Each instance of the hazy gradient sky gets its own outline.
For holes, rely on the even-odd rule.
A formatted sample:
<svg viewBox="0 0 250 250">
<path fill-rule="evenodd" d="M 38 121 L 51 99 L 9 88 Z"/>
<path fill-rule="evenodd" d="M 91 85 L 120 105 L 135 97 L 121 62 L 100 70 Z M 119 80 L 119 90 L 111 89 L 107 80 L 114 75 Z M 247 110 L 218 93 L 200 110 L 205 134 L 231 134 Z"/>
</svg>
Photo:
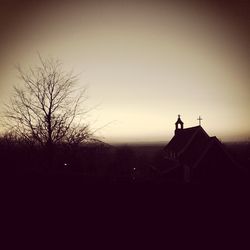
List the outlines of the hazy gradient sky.
<svg viewBox="0 0 250 250">
<path fill-rule="evenodd" d="M 0 97 L 3 101 L 8 98 L 12 86 L 18 82 L 13 64 L 19 63 L 24 66 L 31 65 L 37 62 L 37 50 L 45 57 L 51 56 L 61 59 L 67 69 L 73 68 L 76 73 L 80 73 L 79 84 L 88 85 L 89 107 L 99 105 L 88 118 L 93 124 L 94 129 L 111 122 L 108 126 L 98 131 L 98 135 L 110 142 L 166 141 L 172 137 L 177 114 L 181 114 L 185 127 L 198 125 L 197 116 L 202 115 L 204 128 L 211 135 L 215 135 L 225 141 L 250 137 L 250 125 L 249 46 L 248 20 L 249 8 L 246 1 L 107 1 L 29 1 L 3 1 L 1 8 L 0 80 Z"/>
</svg>

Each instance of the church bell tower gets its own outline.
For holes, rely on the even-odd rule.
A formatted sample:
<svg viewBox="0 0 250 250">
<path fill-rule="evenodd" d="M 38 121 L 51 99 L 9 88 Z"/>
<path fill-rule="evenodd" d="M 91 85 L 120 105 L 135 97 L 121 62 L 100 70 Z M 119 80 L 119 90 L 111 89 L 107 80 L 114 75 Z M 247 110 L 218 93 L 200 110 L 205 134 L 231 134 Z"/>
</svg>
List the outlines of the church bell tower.
<svg viewBox="0 0 250 250">
<path fill-rule="evenodd" d="M 175 134 L 179 133 L 177 132 L 183 129 L 183 127 L 184 123 L 182 121 L 180 117 L 180 115 L 178 115 L 178 118 L 175 124 Z"/>
</svg>

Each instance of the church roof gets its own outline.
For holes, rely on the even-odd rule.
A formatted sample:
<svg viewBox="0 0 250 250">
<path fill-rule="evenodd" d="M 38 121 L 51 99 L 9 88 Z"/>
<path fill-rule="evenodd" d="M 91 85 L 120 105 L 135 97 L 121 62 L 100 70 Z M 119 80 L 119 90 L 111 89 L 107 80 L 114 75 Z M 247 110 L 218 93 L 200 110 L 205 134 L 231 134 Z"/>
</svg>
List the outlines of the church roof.
<svg viewBox="0 0 250 250">
<path fill-rule="evenodd" d="M 202 137 L 205 135 L 205 138 L 209 138 L 209 137 L 205 131 L 203 130 L 201 126 L 194 126 L 196 127 L 192 127 L 184 129 L 178 130 L 178 134 L 177 132 L 175 135 L 170 141 L 164 149 L 165 150 L 171 151 L 176 153 L 180 153 L 186 146 L 190 144 L 196 135 L 197 134 L 203 134 L 198 137 Z"/>
<path fill-rule="evenodd" d="M 166 146 L 165 145 L 164 151 L 174 152 L 182 162 L 190 166 L 197 166 L 197 165 L 211 148 L 215 145 L 218 145 L 224 153 L 226 153 L 223 148 L 219 140 L 215 137 L 210 137 L 201 126 L 197 126 L 184 129 L 180 129 Z M 224 157 L 228 157 L 227 153 Z"/>
<path fill-rule="evenodd" d="M 164 147 L 161 160 L 158 161 L 155 168 L 159 175 L 170 181 L 178 180 L 191 181 L 198 181 L 202 180 L 206 181 L 215 180 L 227 180 L 231 181 L 240 178 L 241 174 L 239 171 L 239 166 L 227 151 L 223 144 L 214 136 L 210 137 L 200 125 L 195 127 L 185 128 L 176 126 L 175 134 L 168 144 Z"/>
</svg>

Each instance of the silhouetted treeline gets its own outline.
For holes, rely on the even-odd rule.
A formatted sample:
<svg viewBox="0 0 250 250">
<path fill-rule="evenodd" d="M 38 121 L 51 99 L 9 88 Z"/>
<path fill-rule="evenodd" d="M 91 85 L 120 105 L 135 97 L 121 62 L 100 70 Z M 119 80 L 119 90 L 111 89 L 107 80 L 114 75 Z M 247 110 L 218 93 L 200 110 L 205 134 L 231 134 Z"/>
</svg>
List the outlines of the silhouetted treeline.
<svg viewBox="0 0 250 250">
<path fill-rule="evenodd" d="M 54 146 L 52 159 L 48 159 L 48 155 L 44 148 L 33 144 L 11 138 L 3 137 L 0 140 L 0 163 L 2 175 L 14 176 L 31 178 L 36 177 L 78 177 L 84 181 L 101 181 L 115 183 L 162 182 L 183 183 L 176 179 L 177 172 L 175 176 L 169 177 L 165 180 L 160 179 L 155 171 L 155 167 L 160 167 L 167 164 L 163 157 L 162 150 L 163 146 L 159 145 L 125 146 L 112 146 L 101 142 L 81 144 L 79 145 L 58 144 Z M 249 177 L 249 169 L 250 155 L 249 144 L 229 145 L 229 149 L 232 154 L 243 167 L 245 172 L 242 174 Z"/>
<path fill-rule="evenodd" d="M 147 163 L 139 159 L 132 148 L 127 146 L 121 147 L 115 147 L 101 142 L 81 144 L 80 145 L 58 144 L 54 145 L 53 152 L 48 155 L 47 149 L 40 146 L 15 139 L 6 137 L 2 137 L 0 140 L 0 144 L 1 172 L 12 175 L 70 175 L 81 176 L 88 179 L 96 179 L 117 182 L 124 181 L 128 182 L 140 179 L 139 173 L 140 171 L 141 176 L 143 171 L 141 166 Z"/>
</svg>

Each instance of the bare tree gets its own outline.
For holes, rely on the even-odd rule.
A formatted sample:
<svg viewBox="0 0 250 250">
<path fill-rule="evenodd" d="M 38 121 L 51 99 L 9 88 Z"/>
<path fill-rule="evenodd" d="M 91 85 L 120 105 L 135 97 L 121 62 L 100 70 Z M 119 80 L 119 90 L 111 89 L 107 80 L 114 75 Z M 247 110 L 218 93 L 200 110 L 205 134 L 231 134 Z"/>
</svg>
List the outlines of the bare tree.
<svg viewBox="0 0 250 250">
<path fill-rule="evenodd" d="M 62 65 L 59 60 L 49 59 L 43 59 L 39 54 L 39 65 L 31 67 L 26 72 L 19 66 L 16 66 L 20 77 L 23 83 L 20 87 L 14 87 L 14 93 L 10 100 L 10 102 L 6 107 L 6 111 L 5 115 L 7 119 L 7 123 L 11 131 L 14 131 L 17 136 L 29 142 L 38 144 L 45 147 L 50 150 L 56 143 L 81 143 L 92 138 L 88 125 L 82 122 L 82 118 L 88 111 L 83 109 L 82 105 L 86 98 L 86 89 L 77 88 L 77 76 L 70 72 L 63 71 Z"/>
</svg>

